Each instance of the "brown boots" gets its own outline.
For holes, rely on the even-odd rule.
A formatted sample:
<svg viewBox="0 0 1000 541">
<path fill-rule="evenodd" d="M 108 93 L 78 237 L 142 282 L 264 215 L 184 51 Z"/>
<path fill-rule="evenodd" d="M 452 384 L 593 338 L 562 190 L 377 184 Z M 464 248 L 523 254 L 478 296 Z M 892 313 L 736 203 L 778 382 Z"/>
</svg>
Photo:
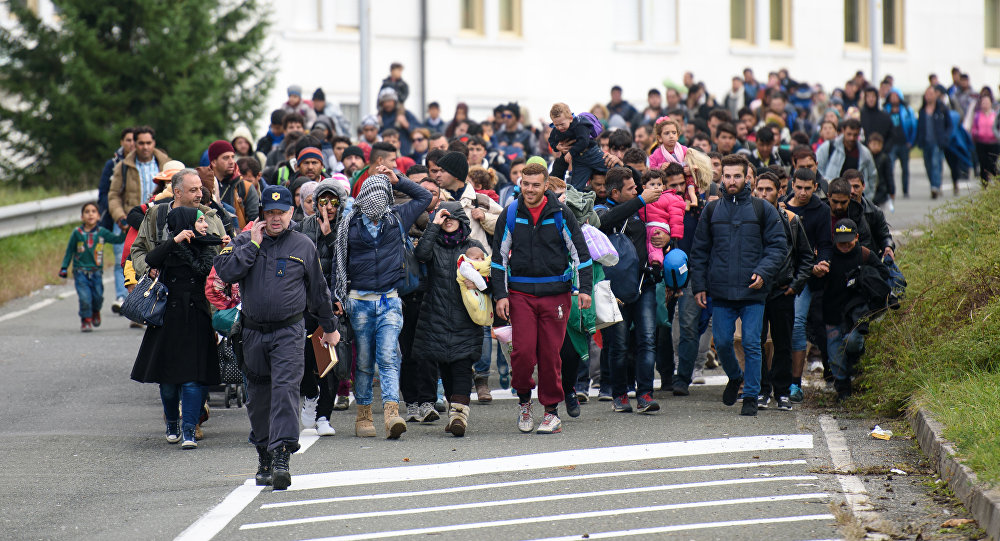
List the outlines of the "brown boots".
<svg viewBox="0 0 1000 541">
<path fill-rule="evenodd" d="M 399 414 L 399 404 L 396 402 L 384 402 L 384 419 L 387 439 L 397 439 L 408 429 L 405 421 Z"/>
<path fill-rule="evenodd" d="M 448 424 L 446 428 L 446 431 L 457 437 L 461 437 L 465 434 L 468 424 L 468 419 L 470 411 L 470 406 L 458 403 L 452 403 L 450 408 Z"/>
<path fill-rule="evenodd" d="M 376 433 L 373 422 L 371 405 L 357 405 L 357 415 L 355 425 L 356 437 L 375 437 Z"/>
<path fill-rule="evenodd" d="M 491 403 L 492 399 L 493 399 L 488 385 L 488 378 L 484 377 L 478 376 L 474 378 L 475 389 L 477 394 L 478 401 L 483 404 Z"/>
</svg>

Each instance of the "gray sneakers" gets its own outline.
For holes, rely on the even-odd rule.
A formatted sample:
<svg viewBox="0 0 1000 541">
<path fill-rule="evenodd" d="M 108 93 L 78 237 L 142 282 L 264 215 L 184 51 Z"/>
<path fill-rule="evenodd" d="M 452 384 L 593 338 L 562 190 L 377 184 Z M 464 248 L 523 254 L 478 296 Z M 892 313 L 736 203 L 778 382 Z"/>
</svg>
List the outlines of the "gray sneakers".
<svg viewBox="0 0 1000 541">
<path fill-rule="evenodd" d="M 424 423 L 429 423 L 438 420 L 440 417 L 435 408 L 435 404 L 430 402 L 426 402 L 419 405 L 417 416 L 415 420 Z"/>
<path fill-rule="evenodd" d="M 524 433 L 531 433 L 534 429 L 534 424 L 531 409 L 531 402 L 519 403 L 519 411 L 517 425 L 519 430 Z"/>
</svg>

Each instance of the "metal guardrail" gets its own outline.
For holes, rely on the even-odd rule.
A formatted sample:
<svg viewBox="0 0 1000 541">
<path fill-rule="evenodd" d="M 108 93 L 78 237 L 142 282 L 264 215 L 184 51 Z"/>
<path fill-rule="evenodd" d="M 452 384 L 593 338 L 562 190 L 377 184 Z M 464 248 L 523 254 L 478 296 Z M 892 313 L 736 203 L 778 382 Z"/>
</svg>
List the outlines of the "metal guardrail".
<svg viewBox="0 0 1000 541">
<path fill-rule="evenodd" d="M 85 202 L 97 200 L 98 191 L 94 189 L 63 196 L 0 207 L 0 238 L 68 224 L 80 220 L 80 208 Z"/>
</svg>

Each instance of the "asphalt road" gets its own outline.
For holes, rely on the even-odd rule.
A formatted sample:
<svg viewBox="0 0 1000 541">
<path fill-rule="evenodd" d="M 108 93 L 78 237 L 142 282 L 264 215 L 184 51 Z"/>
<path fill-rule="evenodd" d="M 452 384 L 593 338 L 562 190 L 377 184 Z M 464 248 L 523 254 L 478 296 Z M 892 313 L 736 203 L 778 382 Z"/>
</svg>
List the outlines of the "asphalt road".
<svg viewBox="0 0 1000 541">
<path fill-rule="evenodd" d="M 129 381 L 129 373 L 142 335 L 106 309 L 104 325 L 91 334 L 79 334 L 74 292 L 70 286 L 47 289 L 0 307 L 0 443 L 5 481 L 0 500 L 0 539 L 334 539 L 407 538 L 430 534 L 446 539 L 536 539 L 642 535 L 659 539 L 826 539 L 840 537 L 832 510 L 842 500 L 865 512 L 865 483 L 851 481 L 855 476 L 826 474 L 875 451 L 836 434 L 814 409 L 799 407 L 794 412 L 762 411 L 757 418 L 740 418 L 737 408 L 721 405 L 721 376 L 693 389 L 690 398 L 659 397 L 663 409 L 656 415 L 614 414 L 609 403 L 589 402 L 577 420 L 563 414 L 564 432 L 556 435 L 521 435 L 515 428 L 515 401 L 501 391 L 492 405 L 473 404 L 469 432 L 464 439 L 443 433 L 443 422 L 414 426 L 398 441 L 353 438 L 354 409 L 333 414 L 337 436 L 319 439 L 310 431 L 304 432 L 305 451 L 292 457 L 293 484 L 289 492 L 275 493 L 245 484 L 256 469 L 256 454 L 246 440 L 248 425 L 245 410 L 222 408 L 218 392 L 198 450 L 188 452 L 166 442 L 157 387 Z M 895 229 L 916 227 L 929 210 L 943 201 L 930 201 L 921 162 L 914 161 L 912 199 L 899 200 L 890 221 Z"/>
</svg>

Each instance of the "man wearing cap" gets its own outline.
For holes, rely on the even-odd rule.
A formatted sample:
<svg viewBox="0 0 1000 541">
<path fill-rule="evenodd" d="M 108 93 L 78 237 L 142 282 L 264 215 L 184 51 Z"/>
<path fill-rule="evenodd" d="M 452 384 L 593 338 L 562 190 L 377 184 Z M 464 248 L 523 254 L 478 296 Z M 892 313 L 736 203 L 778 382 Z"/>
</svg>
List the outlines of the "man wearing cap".
<svg viewBox="0 0 1000 541">
<path fill-rule="evenodd" d="M 205 184 L 209 186 L 214 185 L 213 196 L 217 201 L 232 207 L 238 220 L 239 229 L 245 227 L 247 223 L 256 219 L 258 215 L 259 197 L 256 189 L 251 182 L 242 179 L 236 172 L 235 150 L 230 142 L 225 140 L 216 140 L 208 148 L 210 166 L 198 168 L 198 173 Z"/>
<path fill-rule="evenodd" d="M 883 285 L 890 275 L 874 251 L 859 245 L 859 224 L 848 218 L 841 218 L 833 225 L 834 250 L 829 263 L 822 261 L 818 264 L 819 271 L 815 273 L 823 278 L 823 321 L 826 327 L 827 347 L 830 366 L 835 379 L 834 385 L 839 401 L 851 396 L 850 368 L 847 361 L 847 357 L 860 355 L 864 346 L 864 336 L 856 327 L 851 306 L 865 305 L 862 311 L 867 311 L 867 301 L 863 300 L 865 272 L 855 272 L 865 266 L 872 267 Z"/>
<path fill-rule="evenodd" d="M 358 146 L 352 145 L 345 149 L 341 157 L 341 162 L 343 165 L 343 174 L 349 178 L 353 176 L 355 172 L 359 171 L 365 167 L 365 163 L 364 150 Z"/>
<path fill-rule="evenodd" d="M 412 142 L 410 132 L 411 128 L 420 127 L 420 121 L 410 112 L 404 108 L 399 97 L 394 89 L 390 87 L 385 87 L 380 90 L 378 97 L 379 114 L 381 123 L 380 134 L 388 129 L 393 128 L 399 132 L 399 152 L 405 156 L 412 154 Z"/>
<path fill-rule="evenodd" d="M 313 107 L 302 100 L 302 90 L 301 86 L 296 84 L 288 87 L 287 91 L 288 99 L 282 108 L 286 113 L 296 113 L 302 116 L 304 120 L 303 128 L 311 127 L 316 117 L 316 113 L 313 109 Z"/>
<path fill-rule="evenodd" d="M 323 178 L 325 170 L 323 160 L 322 151 L 315 147 L 306 147 L 301 150 L 297 157 L 297 171 L 299 175 L 308 177 L 311 181 L 318 182 Z"/>
<path fill-rule="evenodd" d="M 304 234 L 288 229 L 292 213 L 292 195 L 285 187 L 269 186 L 263 191 L 263 214 L 249 231 L 242 233 L 215 258 L 215 270 L 224 282 L 240 282 L 243 300 L 242 313 L 244 359 L 247 379 L 247 410 L 251 425 L 250 440 L 256 447 L 259 461 L 256 481 L 258 486 L 271 485 L 276 490 L 284 490 L 290 485 L 289 458 L 299 447 L 299 388 L 303 373 L 305 327 L 302 314 L 307 311 L 322 328 L 321 343 L 328 347 L 336 345 L 340 339 L 329 290 L 314 244 Z"/>
</svg>

